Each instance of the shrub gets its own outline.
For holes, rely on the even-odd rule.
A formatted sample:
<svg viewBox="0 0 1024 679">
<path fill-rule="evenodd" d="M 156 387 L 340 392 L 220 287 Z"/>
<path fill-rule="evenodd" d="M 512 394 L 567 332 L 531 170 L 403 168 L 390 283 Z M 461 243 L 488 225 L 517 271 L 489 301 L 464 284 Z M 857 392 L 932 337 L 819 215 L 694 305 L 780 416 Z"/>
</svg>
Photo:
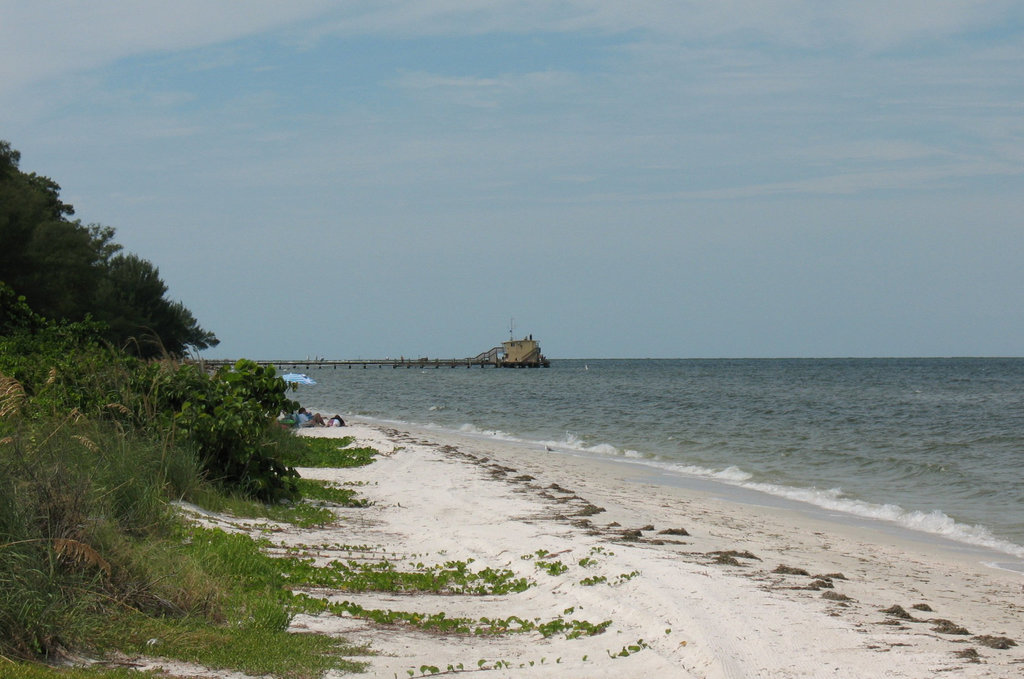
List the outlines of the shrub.
<svg viewBox="0 0 1024 679">
<path fill-rule="evenodd" d="M 177 373 L 188 388 L 180 390 L 186 397 L 175 416 L 175 421 L 195 446 L 208 478 L 226 487 L 237 488 L 247 495 L 267 502 L 295 498 L 297 473 L 278 459 L 279 451 L 272 435 L 277 425 L 274 418 L 279 412 L 292 410 L 298 406 L 286 398 L 287 383 L 275 376 L 273 366 L 260 367 L 252 361 L 240 360 L 230 369 L 222 368 L 210 379 L 196 379 L 195 366 L 183 366 Z M 173 385 L 169 391 L 173 397 Z"/>
<path fill-rule="evenodd" d="M 167 500 L 209 494 L 212 480 L 228 491 L 270 502 L 296 495 L 296 471 L 278 460 L 281 448 L 302 443 L 276 426 L 275 415 L 298 407 L 286 398 L 287 385 L 269 369 L 244 360 L 211 376 L 196 366 L 168 360 L 141 362 L 103 343 L 91 322 L 54 324 L 35 315 L 0 285 L 0 663 L 9 658 L 55 657 L 70 649 L 89 648 L 119 633 L 143 620 L 225 621 L 237 610 L 236 597 L 224 583 L 230 576 L 211 577 L 202 557 L 183 553 Z M 263 594 L 253 594 L 245 607 L 247 623 L 270 634 L 281 629 L 291 615 L 279 600 L 274 604 Z"/>
</svg>

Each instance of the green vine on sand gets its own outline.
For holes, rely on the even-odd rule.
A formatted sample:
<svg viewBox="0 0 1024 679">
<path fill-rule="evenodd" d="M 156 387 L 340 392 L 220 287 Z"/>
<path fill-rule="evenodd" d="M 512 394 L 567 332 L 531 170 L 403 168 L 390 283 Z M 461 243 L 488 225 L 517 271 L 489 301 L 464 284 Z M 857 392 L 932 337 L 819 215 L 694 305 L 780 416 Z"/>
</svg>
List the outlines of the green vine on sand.
<svg viewBox="0 0 1024 679">
<path fill-rule="evenodd" d="M 493 618 L 482 617 L 478 619 L 458 617 L 450 618 L 443 612 L 434 614 L 365 608 L 351 601 L 330 602 L 305 595 L 297 595 L 297 599 L 307 612 L 316 613 L 327 611 L 339 615 L 345 614 L 382 624 L 391 625 L 403 623 L 437 633 L 458 634 L 484 636 L 538 632 L 545 638 L 564 633 L 566 640 L 601 634 L 613 623 L 609 620 L 596 624 L 586 621 L 567 619 L 561 616 L 542 623 L 540 619 L 526 620 L 516 616 L 505 618 Z"/>
<path fill-rule="evenodd" d="M 623 646 L 619 652 L 615 653 L 609 650 L 607 652 L 612 659 L 624 658 L 639 652 L 650 647 L 643 639 L 638 639 L 636 643 L 627 646 Z"/>
<path fill-rule="evenodd" d="M 514 572 L 506 569 L 485 568 L 477 571 L 469 570 L 470 561 L 448 561 L 441 565 L 427 566 L 418 563 L 415 571 L 400 571 L 388 560 L 372 563 L 333 560 L 325 566 L 315 566 L 312 559 L 291 557 L 282 560 L 282 571 L 293 583 L 319 587 L 327 587 L 351 592 L 374 591 L 403 592 L 424 592 L 471 595 L 497 595 L 522 592 L 534 585 L 528 579 L 516 576 Z"/>
</svg>

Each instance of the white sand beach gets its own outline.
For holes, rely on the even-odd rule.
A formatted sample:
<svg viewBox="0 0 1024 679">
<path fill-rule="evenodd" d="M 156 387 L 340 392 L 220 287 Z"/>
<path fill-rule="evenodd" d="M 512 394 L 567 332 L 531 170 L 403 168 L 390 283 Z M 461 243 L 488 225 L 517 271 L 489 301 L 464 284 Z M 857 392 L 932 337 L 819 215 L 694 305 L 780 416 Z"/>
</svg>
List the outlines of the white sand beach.
<svg viewBox="0 0 1024 679">
<path fill-rule="evenodd" d="M 487 676 L 528 677 L 1018 677 L 1024 675 L 1024 645 L 996 648 L 1004 638 L 1024 644 L 1024 574 L 987 566 L 973 553 L 852 523 L 827 520 L 782 507 L 740 503 L 695 490 L 650 483 L 642 469 L 491 440 L 357 422 L 346 428 L 305 430 L 311 436 L 349 436 L 384 453 L 372 466 L 352 469 L 301 469 L 303 476 L 353 483 L 373 505 L 344 511 L 338 525 L 329 529 L 275 532 L 273 541 L 310 546 L 324 558 L 339 558 L 337 545 L 371 545 L 374 552 L 408 564 L 474 559 L 473 568 L 509 568 L 537 583 L 520 594 L 486 597 L 323 593 L 375 608 L 472 617 L 558 618 L 611 623 L 603 633 L 574 639 L 534 632 L 496 637 L 434 634 L 406 625 L 382 626 L 352 617 L 297 617 L 293 628 L 338 634 L 371 647 L 369 677 L 405 677 L 426 667 L 500 667 Z M 556 560 L 568 569 L 554 576 L 536 564 Z"/>
<path fill-rule="evenodd" d="M 363 607 L 471 618 L 609 622 L 603 633 L 571 639 L 565 631 L 545 637 L 539 631 L 492 636 L 438 634 L 406 624 L 383 625 L 347 615 L 296 616 L 291 630 L 335 634 L 372 648 L 366 677 L 403 677 L 488 670 L 486 677 L 644 678 L 842 677 L 846 678 L 1021 677 L 1024 673 L 1024 623 L 1024 573 L 985 565 L 988 554 L 871 525 L 784 506 L 766 496 L 763 502 L 656 482 L 643 467 L 560 453 L 489 439 L 372 423 L 352 423 L 347 427 L 302 430 L 304 436 L 355 437 L 354 445 L 371 446 L 383 453 L 371 466 L 347 469 L 300 469 L 301 475 L 355 487 L 372 505 L 340 510 L 336 525 L 309 529 L 242 522 L 209 516 L 203 520 L 261 533 L 279 546 L 297 547 L 321 559 L 387 559 L 402 568 L 472 560 L 471 569 L 510 569 L 536 584 L 520 594 L 477 596 L 316 591 L 311 594 L 355 603 Z"/>
</svg>

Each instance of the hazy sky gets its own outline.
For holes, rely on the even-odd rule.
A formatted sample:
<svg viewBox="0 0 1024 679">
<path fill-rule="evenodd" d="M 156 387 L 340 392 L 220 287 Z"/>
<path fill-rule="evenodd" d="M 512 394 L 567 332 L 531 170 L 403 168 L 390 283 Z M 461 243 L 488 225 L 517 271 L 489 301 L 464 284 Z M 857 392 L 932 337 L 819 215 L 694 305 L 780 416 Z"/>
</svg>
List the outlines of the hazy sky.
<svg viewBox="0 0 1024 679">
<path fill-rule="evenodd" d="M 21 168 L 54 178 L 82 221 L 113 226 L 124 248 L 156 263 L 172 291 L 222 343 L 207 357 L 459 357 L 477 354 L 507 338 L 511 317 L 518 335 L 533 334 L 550 357 L 678 357 L 1024 355 L 1024 3 L 930 0 L 836 2 L 775 0 L 538 2 L 529 0 L 57 2 L 0 0 L 0 136 L 22 152 Z"/>
</svg>

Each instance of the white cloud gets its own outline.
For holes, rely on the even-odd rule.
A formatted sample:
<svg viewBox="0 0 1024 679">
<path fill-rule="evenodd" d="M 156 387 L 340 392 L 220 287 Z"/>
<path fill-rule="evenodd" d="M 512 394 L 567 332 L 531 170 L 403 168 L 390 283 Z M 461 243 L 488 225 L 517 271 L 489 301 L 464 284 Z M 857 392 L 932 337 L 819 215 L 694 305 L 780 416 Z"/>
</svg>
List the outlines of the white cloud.
<svg viewBox="0 0 1024 679">
<path fill-rule="evenodd" d="M 792 151 L 792 157 L 815 163 L 827 158 L 829 162 L 853 161 L 859 163 L 889 163 L 905 161 L 933 159 L 950 155 L 948 151 L 932 145 L 898 139 L 865 139 L 844 141 L 825 145 L 815 144 L 800 147 Z"/>
<path fill-rule="evenodd" d="M 524 73 L 520 74 L 507 73 L 491 77 L 456 76 L 418 71 L 405 71 L 389 82 L 391 86 L 403 92 L 404 96 L 421 103 L 430 103 L 445 107 L 454 105 L 482 109 L 495 109 L 503 107 L 520 107 L 525 100 L 537 104 L 547 102 L 549 107 L 560 102 L 566 102 L 580 86 L 579 78 L 571 73 L 553 71 Z"/>
<path fill-rule="evenodd" d="M 961 180 L 985 177 L 1024 177 L 1024 167 L 1004 163 L 965 161 L 905 168 L 884 166 L 865 171 L 832 173 L 804 179 L 783 182 L 747 185 L 721 189 L 686 192 L 673 197 L 687 199 L 730 200 L 782 195 L 795 196 L 822 195 L 855 195 L 875 191 L 900 192 L 920 190 L 931 191 L 940 189 L 951 182 L 955 184 Z"/>
<path fill-rule="evenodd" d="M 500 84 L 500 80 L 493 78 L 459 77 L 445 76 L 422 72 L 404 72 L 400 78 L 396 79 L 395 84 L 400 87 L 414 89 L 453 88 L 465 89 L 470 88 L 492 88 Z"/>
<path fill-rule="evenodd" d="M 580 0 L 558 3 L 535 0 L 435 0 L 429 3 L 416 0 L 366 0 L 348 3 L 315 29 L 316 34 L 387 34 L 395 36 L 424 35 L 476 35 L 489 33 L 566 32 L 622 33 L 639 31 L 686 40 L 705 41 L 717 40 L 750 41 L 803 49 L 827 49 L 841 45 L 864 51 L 892 49 L 908 43 L 937 41 L 955 36 L 1019 23 L 1024 16 L 1018 3 L 1007 0 L 968 3 L 961 0 L 904 0 L 898 4 L 887 0 L 864 0 L 854 3 L 824 3 L 817 0 L 717 0 L 682 0 L 675 2 L 641 0 L 625 3 L 615 0 Z"/>
<path fill-rule="evenodd" d="M 615 0 L 580 0 L 564 3 L 524 0 L 362 0 L 340 4 L 326 0 L 255 0 L 244 3 L 204 0 L 141 3 L 125 0 L 74 2 L 67 0 L 5 0 L 0 3 L 0 84 L 8 90 L 45 78 L 92 69 L 131 55 L 209 46 L 276 29 L 288 29 L 295 44 L 329 35 L 441 36 L 539 32 L 548 33 L 579 32 L 622 34 L 634 31 L 671 40 L 777 45 L 790 48 L 827 50 L 840 46 L 862 51 L 896 49 L 909 43 L 933 42 L 993 29 L 1020 33 L 1024 7 L 1012 1 L 908 0 L 898 3 L 880 0 L 864 0 L 854 3 L 823 3 L 812 0 L 756 0 L 680 1 L 642 0 L 626 3 Z"/>
<path fill-rule="evenodd" d="M 221 43 L 275 28 L 287 27 L 316 16 L 335 4 L 325 0 L 294 0 L 284 3 L 273 0 L 254 0 L 243 3 L 196 0 L 139 3 L 129 0 L 78 2 L 66 0 L 4 0 L 0 5 L 0 93 L 43 79 L 100 67 L 127 56 L 162 51 L 176 51 Z"/>
</svg>

